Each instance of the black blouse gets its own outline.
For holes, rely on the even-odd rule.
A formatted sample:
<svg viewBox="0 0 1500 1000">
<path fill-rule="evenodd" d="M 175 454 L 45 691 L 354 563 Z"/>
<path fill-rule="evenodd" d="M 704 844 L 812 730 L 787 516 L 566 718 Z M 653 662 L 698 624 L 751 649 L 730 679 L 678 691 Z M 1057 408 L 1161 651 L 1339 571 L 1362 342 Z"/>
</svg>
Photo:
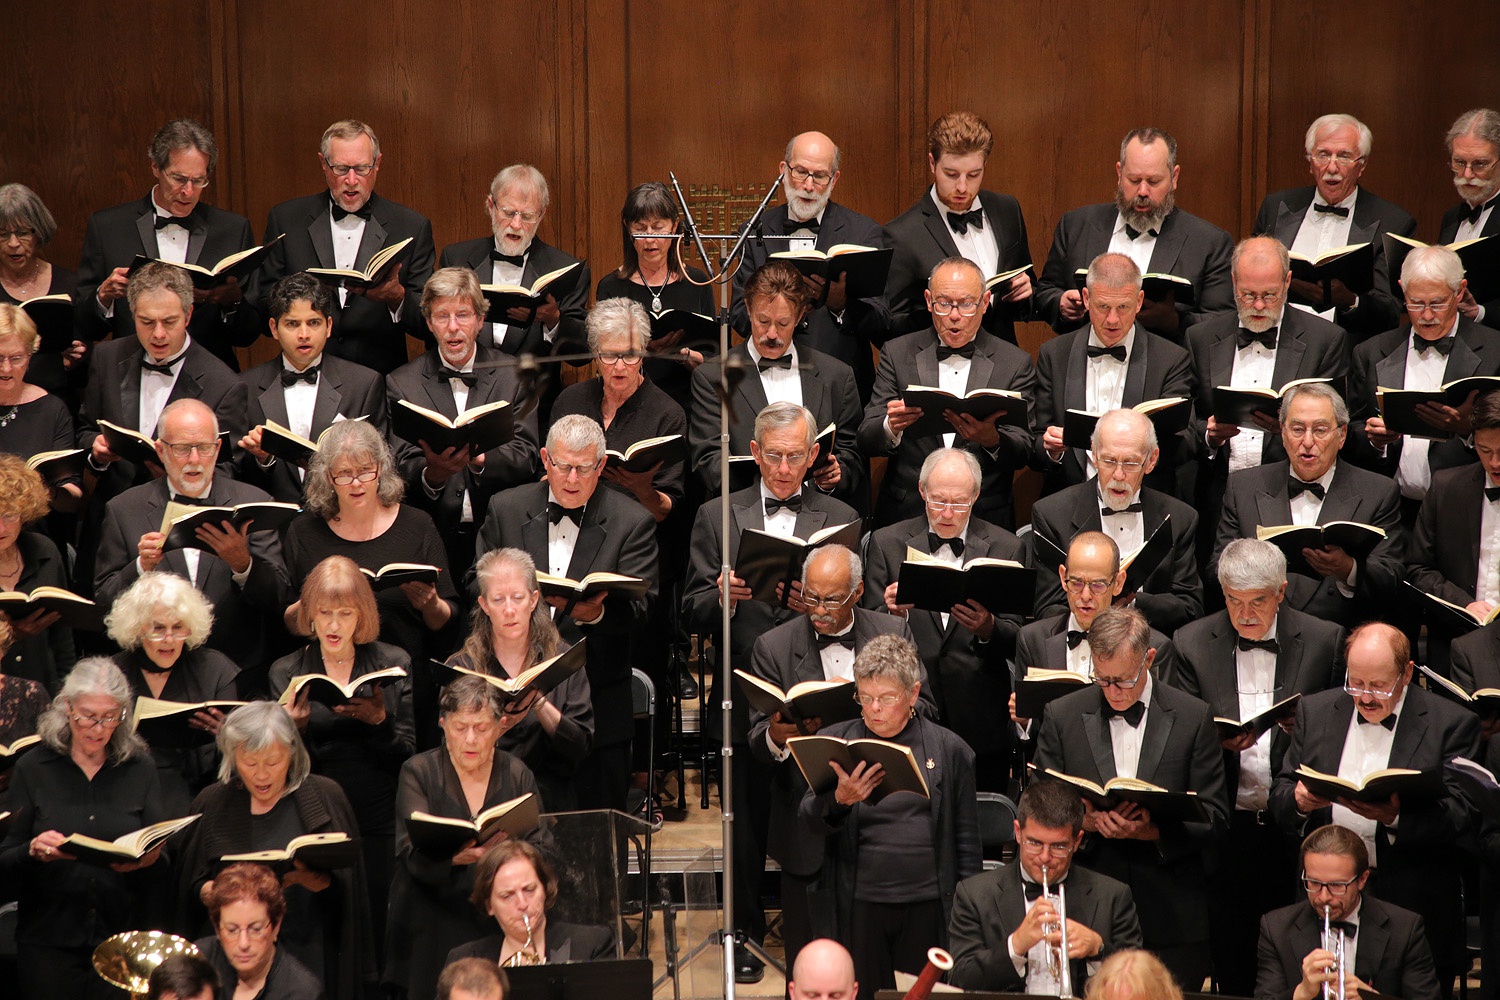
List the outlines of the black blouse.
<svg viewBox="0 0 1500 1000">
<path fill-rule="evenodd" d="M 64 367 L 61 352 L 34 354 L 28 367 L 26 380 L 53 393 L 76 395 L 83 383 L 86 366 L 81 364 L 70 370 Z M 75 294 L 77 286 L 77 276 L 75 272 L 52 264 L 50 282 L 46 294 Z M 21 304 L 0 284 L 0 303 Z"/>
<path fill-rule="evenodd" d="M 685 410 L 691 405 L 691 372 L 686 364 L 659 357 L 648 357 L 645 362 L 646 378 L 661 388 Z M 716 315 L 711 287 L 695 284 L 679 279 L 671 282 L 660 292 L 663 310 L 680 310 L 708 316 Z M 596 300 L 619 297 L 629 298 L 638 302 L 650 312 L 653 293 L 643 285 L 611 273 L 601 278 L 597 286 Z M 717 356 L 717 343 L 710 345 L 693 345 L 706 357 Z M 693 267 L 690 272 L 696 280 L 705 280 L 706 274 Z"/>
<path fill-rule="evenodd" d="M 71 670 L 77 658 L 72 630 L 60 622 L 36 635 L 17 639 L 0 662 L 0 672 L 37 681 L 52 694 L 60 688 L 61 680 Z M 22 569 L 16 587 L 17 591 L 30 592 L 41 585 L 70 589 L 65 562 L 52 538 L 28 529 L 18 536 L 16 544 L 22 560 Z"/>
<path fill-rule="evenodd" d="M 609 426 L 605 428 L 602 414 L 603 396 L 602 377 L 567 386 L 559 395 L 551 411 L 554 422 L 564 415 L 579 414 L 598 422 L 605 431 L 607 449 L 622 453 L 638 441 L 674 434 L 682 436 L 682 450 L 677 461 L 664 461 L 654 476 L 652 485 L 676 504 L 683 498 L 687 436 L 686 415 L 681 405 L 647 378 L 617 411 Z M 605 479 L 603 483 L 633 500 L 635 496 L 618 484 Z"/>
</svg>

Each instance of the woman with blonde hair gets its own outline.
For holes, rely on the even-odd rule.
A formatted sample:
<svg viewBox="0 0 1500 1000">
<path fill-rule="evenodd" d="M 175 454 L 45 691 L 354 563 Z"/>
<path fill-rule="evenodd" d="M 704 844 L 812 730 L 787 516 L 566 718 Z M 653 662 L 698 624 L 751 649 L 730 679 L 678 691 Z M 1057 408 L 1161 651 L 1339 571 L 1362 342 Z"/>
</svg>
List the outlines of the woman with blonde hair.
<svg viewBox="0 0 1500 1000">
<path fill-rule="evenodd" d="M 66 563 L 56 544 L 45 534 L 23 529 L 47 516 L 50 498 L 40 476 L 15 454 L 0 454 L 0 590 L 30 592 L 41 585 L 70 589 Z M 76 654 L 72 630 L 60 624 L 58 614 L 39 610 L 11 622 L 15 638 L 0 664 L 3 673 L 38 681 L 50 692 L 57 691 L 60 678 L 73 668 Z"/>
</svg>

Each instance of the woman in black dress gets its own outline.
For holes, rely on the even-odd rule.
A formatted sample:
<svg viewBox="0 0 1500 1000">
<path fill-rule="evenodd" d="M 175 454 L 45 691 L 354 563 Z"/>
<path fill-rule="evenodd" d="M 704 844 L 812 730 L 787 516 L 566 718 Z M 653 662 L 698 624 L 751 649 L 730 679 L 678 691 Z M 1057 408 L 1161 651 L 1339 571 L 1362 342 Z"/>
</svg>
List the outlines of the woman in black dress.
<svg viewBox="0 0 1500 1000">
<path fill-rule="evenodd" d="M 446 662 L 483 674 L 512 678 L 567 649 L 551 619 L 550 608 L 541 602 L 535 562 L 521 549 L 503 548 L 487 552 L 474 564 L 479 596 L 471 631 L 463 647 Z M 520 759 L 534 776 L 549 812 L 571 811 L 579 807 L 573 779 L 578 764 L 591 749 L 594 725 L 591 691 L 586 671 L 580 669 L 543 696 L 531 691 L 520 700 L 505 702 L 500 727 L 499 748 Z"/>
<path fill-rule="evenodd" d="M 32 319 L 14 304 L 0 303 L 0 451 L 27 459 L 42 453 L 74 449 L 76 445 L 73 417 L 63 399 L 34 384 L 33 368 L 39 337 Z M 82 473 L 74 470 L 60 470 L 54 465 L 46 469 L 51 507 L 66 513 L 77 510 L 82 501 Z"/>
<path fill-rule="evenodd" d="M 519 759 L 495 747 L 504 729 L 504 706 L 500 690 L 479 677 L 463 676 L 444 687 L 439 712 L 445 745 L 410 758 L 402 768 L 396 806 L 396 872 L 391 891 L 391 917 L 386 940 L 386 982 L 403 991 L 409 1000 L 432 1000 L 436 982 L 451 949 L 483 935 L 487 929 L 467 904 L 474 884 L 474 867 L 486 850 L 507 837 L 502 830 L 482 843 L 472 840 L 454 854 L 434 855 L 411 844 L 405 819 L 417 811 L 471 821 L 487 809 L 538 790 L 533 775 Z M 540 827 L 532 829 L 525 838 L 538 845 L 544 840 Z"/>
<path fill-rule="evenodd" d="M 43 296 L 75 293 L 77 282 L 76 273 L 47 262 L 41 251 L 56 234 L 56 220 L 35 192 L 18 182 L 0 186 L 0 303 L 18 304 Z M 82 387 L 81 380 L 74 375 L 83 371 L 77 364 L 87 349 L 81 341 L 73 340 L 67 350 L 46 353 L 35 360 L 30 380 L 46 390 L 75 401 Z"/>
<path fill-rule="evenodd" d="M 355 696 L 333 708 L 315 699 L 306 687 L 286 706 L 314 758 L 316 772 L 337 781 L 353 806 L 359 824 L 376 937 L 382 938 L 394 858 L 394 810 L 398 773 L 415 748 L 410 678 L 412 660 L 403 648 L 378 641 L 379 617 L 375 595 L 360 568 L 346 556 L 329 556 L 306 576 L 297 605 L 296 633 L 313 637 L 307 646 L 272 663 L 269 673 L 271 697 L 280 699 L 299 675 L 325 675 L 343 685 L 372 672 L 396 666 L 409 676 L 357 689 Z"/>
<path fill-rule="evenodd" d="M 137 697 L 188 704 L 236 699 L 237 666 L 223 653 L 204 647 L 212 628 L 213 610 L 206 598 L 186 580 L 173 574 L 152 572 L 144 574 L 117 598 L 106 619 L 107 634 L 123 650 L 113 657 Z M 196 712 L 189 724 L 190 733 L 179 739 L 154 738 L 151 750 L 160 772 L 158 778 L 171 815 L 186 814 L 195 795 L 216 779 L 217 764 L 213 742 L 225 713 L 217 709 Z"/>
<path fill-rule="evenodd" d="M 48 494 L 40 476 L 15 455 L 0 453 L 0 590 L 28 592 L 45 585 L 69 590 L 65 560 L 49 536 L 23 527 L 40 521 L 48 511 Z M 0 661 L 0 672 L 36 681 L 52 692 L 57 691 L 61 678 L 71 670 L 76 659 L 73 631 L 60 622 L 58 613 L 39 610 L 11 622 L 15 640 Z"/>
<path fill-rule="evenodd" d="M 45 688 L 35 681 L 19 677 L 7 676 L 0 672 L 0 746 L 9 747 L 17 741 L 36 734 L 38 721 L 51 704 L 51 699 Z M 0 813 L 9 809 L 9 787 L 13 769 L 7 768 L 0 772 Z M 13 643 L 14 633 L 8 621 L 0 614 L 0 656 Z"/>
<path fill-rule="evenodd" d="M 194 942 L 203 956 L 218 974 L 220 984 L 216 1000 L 236 1000 L 242 996 L 262 1000 L 322 1000 L 323 982 L 289 953 L 277 946 L 287 908 L 282 886 L 270 869 L 262 865 L 242 862 L 229 865 L 216 876 L 206 902 L 215 935 Z"/>
</svg>

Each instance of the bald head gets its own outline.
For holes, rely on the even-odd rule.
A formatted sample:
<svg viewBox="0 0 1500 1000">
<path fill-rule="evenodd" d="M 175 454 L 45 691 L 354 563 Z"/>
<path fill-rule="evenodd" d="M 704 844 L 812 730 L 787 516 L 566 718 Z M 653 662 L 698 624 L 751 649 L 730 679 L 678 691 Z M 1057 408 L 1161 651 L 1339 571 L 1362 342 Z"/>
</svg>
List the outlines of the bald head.
<svg viewBox="0 0 1500 1000">
<path fill-rule="evenodd" d="M 838 942 L 828 939 L 817 939 L 804 946 L 797 954 L 788 988 L 792 1000 L 852 1000 L 857 991 L 853 961 L 848 951 Z"/>
</svg>

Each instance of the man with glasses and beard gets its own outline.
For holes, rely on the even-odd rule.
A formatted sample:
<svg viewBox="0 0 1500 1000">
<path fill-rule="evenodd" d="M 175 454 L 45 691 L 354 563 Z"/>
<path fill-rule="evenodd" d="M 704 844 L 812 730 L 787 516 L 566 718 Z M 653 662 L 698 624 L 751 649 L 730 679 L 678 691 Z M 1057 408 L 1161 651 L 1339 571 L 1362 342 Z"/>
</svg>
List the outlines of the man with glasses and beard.
<svg viewBox="0 0 1500 1000">
<path fill-rule="evenodd" d="M 1465 112 L 1456 119 L 1445 137 L 1454 185 L 1462 201 L 1446 212 L 1442 218 L 1438 243 L 1446 244 L 1500 234 L 1500 213 L 1495 210 L 1500 194 L 1500 112 L 1487 108 L 1477 108 Z M 1475 322 L 1500 326 L 1500 297 L 1480 304 L 1467 290 L 1461 297 L 1460 307 L 1465 317 Z"/>
<path fill-rule="evenodd" d="M 1059 334 L 1078 329 L 1088 320 L 1088 308 L 1075 276 L 1100 254 L 1108 252 L 1128 255 L 1142 273 L 1165 273 L 1190 281 L 1193 288 L 1168 299 L 1147 303 L 1139 318 L 1143 328 L 1181 343 L 1188 327 L 1213 313 L 1232 311 L 1229 263 L 1233 241 L 1227 232 L 1176 207 L 1175 198 L 1179 175 L 1176 139 L 1161 130 L 1149 127 L 1132 130 L 1121 143 L 1115 202 L 1087 206 L 1066 212 L 1057 225 L 1051 249 L 1037 289 L 1037 316 L 1048 320 Z"/>
<path fill-rule="evenodd" d="M 1137 908 L 1145 947 L 1156 953 L 1185 989 L 1198 990 L 1209 973 L 1209 898 L 1203 852 L 1222 832 L 1229 812 L 1217 729 L 1208 705 L 1152 678 L 1150 669 L 1156 655 L 1146 617 L 1133 608 L 1110 608 L 1096 617 L 1089 631 L 1094 684 L 1049 703 L 1043 714 L 1036 755 L 1036 769 L 1084 779 L 1101 786 L 1114 777 L 1138 779 L 1177 793 L 1194 792 L 1207 821 L 1159 820 L 1138 803 L 1122 803 L 1107 811 L 1090 807 L 1082 820 L 1087 836 L 1079 858 L 1089 867 L 1129 885 Z"/>
</svg>

